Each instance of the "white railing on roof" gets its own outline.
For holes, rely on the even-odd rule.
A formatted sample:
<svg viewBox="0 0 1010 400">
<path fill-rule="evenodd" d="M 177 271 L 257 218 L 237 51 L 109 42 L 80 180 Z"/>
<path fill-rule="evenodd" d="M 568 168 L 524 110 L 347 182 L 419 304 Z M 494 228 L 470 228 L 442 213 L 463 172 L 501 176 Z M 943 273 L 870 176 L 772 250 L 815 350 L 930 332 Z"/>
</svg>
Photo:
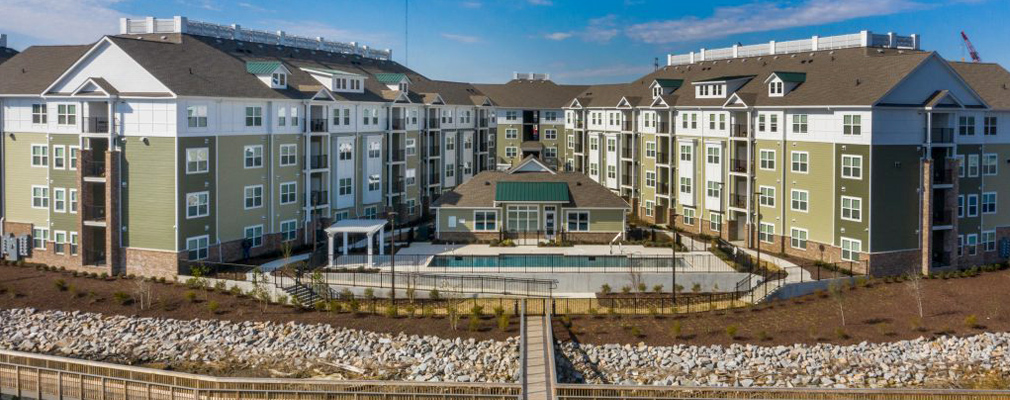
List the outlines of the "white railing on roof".
<svg viewBox="0 0 1010 400">
<path fill-rule="evenodd" d="M 814 36 L 812 38 L 780 42 L 772 41 L 767 43 L 748 45 L 735 45 L 731 47 L 715 49 L 702 49 L 698 51 L 680 55 L 668 54 L 667 59 L 667 66 L 692 64 L 697 62 L 768 55 L 796 53 L 812 51 L 859 47 L 871 47 L 918 50 L 920 46 L 920 37 L 915 34 L 908 36 L 900 36 L 893 33 L 881 34 L 875 34 L 869 31 L 862 31 L 858 33 L 824 37 Z"/>
<path fill-rule="evenodd" d="M 513 79 L 518 80 L 550 80 L 549 74 L 545 73 L 527 73 L 513 72 Z"/>
<path fill-rule="evenodd" d="M 383 60 L 390 60 L 392 56 L 390 49 L 373 49 L 354 42 L 347 43 L 324 40 L 321 36 L 314 38 L 287 34 L 282 31 L 270 31 L 247 29 L 237 25 L 224 25 L 200 21 L 190 20 L 184 17 L 177 16 L 172 18 L 122 18 L 120 22 L 120 34 L 179 33 L 185 33 L 193 35 L 266 44 L 292 47 L 338 53 L 358 55 L 364 57 Z"/>
<path fill-rule="evenodd" d="M 7 35 L 5 34 L 0 34 L 0 48 L 8 47 L 7 46 Z"/>
</svg>

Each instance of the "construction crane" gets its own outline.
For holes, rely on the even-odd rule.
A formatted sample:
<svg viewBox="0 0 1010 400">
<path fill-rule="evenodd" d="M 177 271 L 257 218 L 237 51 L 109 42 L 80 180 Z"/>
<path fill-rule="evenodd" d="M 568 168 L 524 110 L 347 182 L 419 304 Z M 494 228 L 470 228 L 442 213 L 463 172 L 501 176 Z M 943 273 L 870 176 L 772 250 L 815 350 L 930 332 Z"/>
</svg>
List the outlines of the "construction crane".
<svg viewBox="0 0 1010 400">
<path fill-rule="evenodd" d="M 965 46 L 968 51 L 971 58 L 972 58 L 972 62 L 977 63 L 981 62 L 981 58 L 966 34 L 964 31 L 961 31 L 961 36 L 963 40 Z"/>
</svg>

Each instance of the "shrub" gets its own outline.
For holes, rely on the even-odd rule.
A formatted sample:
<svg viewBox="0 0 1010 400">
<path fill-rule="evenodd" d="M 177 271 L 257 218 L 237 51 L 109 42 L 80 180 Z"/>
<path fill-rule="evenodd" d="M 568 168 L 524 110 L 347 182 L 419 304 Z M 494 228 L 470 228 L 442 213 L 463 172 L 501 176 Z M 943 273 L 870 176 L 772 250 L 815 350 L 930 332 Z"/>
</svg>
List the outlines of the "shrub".
<svg viewBox="0 0 1010 400">
<path fill-rule="evenodd" d="M 676 285 L 675 286 L 675 290 L 678 294 L 679 293 L 683 292 L 685 286 L 678 284 Z"/>
<path fill-rule="evenodd" d="M 197 295 L 195 291 L 190 290 L 184 293 L 184 298 L 188 301 L 192 303 L 195 303 L 197 299 Z"/>
<path fill-rule="evenodd" d="M 637 338 L 643 337 L 644 336 L 641 330 L 638 326 L 632 326 L 630 330 L 631 335 Z"/>
<path fill-rule="evenodd" d="M 483 311 L 483 306 L 477 305 L 475 305 L 471 307 L 470 311 L 470 315 L 478 318 L 482 315 Z"/>
<path fill-rule="evenodd" d="M 208 310 L 209 311 L 213 314 L 217 314 L 220 306 L 218 302 L 214 300 L 212 300 L 208 302 L 206 306 Z"/>
<path fill-rule="evenodd" d="M 771 339 L 771 338 L 766 331 L 762 330 L 758 332 L 758 339 L 761 341 L 767 341 Z"/>
<path fill-rule="evenodd" d="M 299 297 L 295 296 L 291 296 L 290 301 L 290 303 L 295 309 L 300 310 L 304 308 L 304 305 L 302 301 Z"/>
<path fill-rule="evenodd" d="M 108 273 L 103 272 L 99 275 L 102 280 L 104 280 L 108 279 Z"/>
<path fill-rule="evenodd" d="M 670 328 L 670 332 L 673 336 L 675 339 L 680 338 L 682 331 L 682 325 L 681 321 L 677 320 L 679 321 L 674 321 Z"/>
<path fill-rule="evenodd" d="M 647 288 L 647 285 L 644 283 L 639 283 L 637 287 L 637 289 L 639 293 L 643 293 L 646 292 Z"/>
<path fill-rule="evenodd" d="M 398 310 L 396 305 L 391 305 L 386 307 L 384 313 L 386 317 L 391 318 L 396 318 L 398 315 Z"/>
<path fill-rule="evenodd" d="M 588 310 L 589 315 L 593 318 L 597 318 L 598 316 L 598 311 L 596 308 L 590 307 Z"/>
<path fill-rule="evenodd" d="M 422 309 L 422 317 L 430 318 L 434 316 L 434 311 L 433 307 L 429 306 L 423 306 Z"/>
<path fill-rule="evenodd" d="M 276 300 L 278 304 L 284 306 L 288 305 L 289 296 L 285 295 L 279 295 Z"/>
<path fill-rule="evenodd" d="M 608 313 L 611 317 L 615 318 L 619 318 L 619 316 L 618 316 L 615 308 L 613 307 L 609 307 L 608 309 Z"/>
<path fill-rule="evenodd" d="M 967 316 L 964 321 L 965 326 L 970 329 L 974 329 L 979 328 L 978 319 L 976 315 L 974 314 L 970 314 L 972 315 Z"/>
<path fill-rule="evenodd" d="M 429 299 L 437 300 L 440 299 L 440 294 L 438 290 L 436 289 L 432 289 L 429 293 Z"/>
<path fill-rule="evenodd" d="M 468 322 L 468 330 L 471 332 L 476 332 L 479 330 L 480 326 L 480 320 L 478 317 L 471 315 Z"/>
<path fill-rule="evenodd" d="M 360 312 L 360 304 L 357 299 L 351 299 L 349 303 L 348 304 L 348 310 L 355 314 L 359 314 Z"/>
<path fill-rule="evenodd" d="M 731 340 L 736 340 L 739 329 L 737 325 L 733 324 L 735 325 L 730 325 L 725 328 L 725 331 Z"/>
<path fill-rule="evenodd" d="M 324 312 L 327 308 L 327 303 L 323 300 L 319 300 L 314 303 L 314 309 L 319 312 Z"/>
<path fill-rule="evenodd" d="M 659 284 L 653 286 L 653 291 L 658 294 L 663 292 L 663 285 Z"/>
<path fill-rule="evenodd" d="M 508 328 L 510 324 L 510 318 L 508 315 L 502 314 L 497 317 L 497 324 L 498 328 L 502 331 L 506 331 Z"/>
<path fill-rule="evenodd" d="M 505 311 L 503 307 L 499 305 L 493 307 L 493 313 L 495 317 L 499 317 L 503 315 L 504 315 Z"/>
<path fill-rule="evenodd" d="M 229 292 L 231 295 L 240 296 L 242 295 L 242 290 L 237 285 L 233 285 L 229 290 Z"/>
<path fill-rule="evenodd" d="M 213 286 L 216 291 L 223 292 L 226 290 L 226 283 L 222 280 L 218 280 Z"/>
<path fill-rule="evenodd" d="M 132 297 L 125 292 L 119 291 L 113 293 L 113 298 L 118 304 L 122 305 L 126 305 L 132 302 Z"/>
<path fill-rule="evenodd" d="M 628 294 L 630 293 L 632 289 L 631 286 L 625 285 L 626 286 L 622 286 L 621 291 L 624 294 Z"/>
<path fill-rule="evenodd" d="M 65 280 L 61 279 L 58 279 L 54 281 L 54 285 L 58 291 L 66 291 L 68 290 L 68 286 Z"/>
<path fill-rule="evenodd" d="M 608 284 L 603 284 L 601 287 L 601 288 L 600 292 L 605 295 L 610 294 L 612 290 L 610 285 Z"/>
<path fill-rule="evenodd" d="M 338 313 L 341 312 L 342 307 L 341 303 L 334 299 L 330 299 L 327 305 L 327 310 L 334 313 Z"/>
<path fill-rule="evenodd" d="M 364 291 L 364 298 L 367 300 L 371 300 L 375 298 L 374 290 L 371 288 L 366 288 Z"/>
<path fill-rule="evenodd" d="M 416 310 L 415 306 L 413 304 L 409 304 L 405 306 L 405 312 L 408 318 L 413 318 Z"/>
<path fill-rule="evenodd" d="M 691 291 L 694 293 L 700 293 L 702 289 L 700 283 L 694 283 L 692 286 Z"/>
<path fill-rule="evenodd" d="M 657 307 L 651 305 L 648 307 L 648 311 L 650 315 L 654 317 L 658 317 L 659 315 L 659 313 Z"/>
<path fill-rule="evenodd" d="M 849 338 L 849 336 L 845 331 L 843 328 L 839 327 L 835 329 L 835 336 L 840 340 L 844 340 Z"/>
</svg>

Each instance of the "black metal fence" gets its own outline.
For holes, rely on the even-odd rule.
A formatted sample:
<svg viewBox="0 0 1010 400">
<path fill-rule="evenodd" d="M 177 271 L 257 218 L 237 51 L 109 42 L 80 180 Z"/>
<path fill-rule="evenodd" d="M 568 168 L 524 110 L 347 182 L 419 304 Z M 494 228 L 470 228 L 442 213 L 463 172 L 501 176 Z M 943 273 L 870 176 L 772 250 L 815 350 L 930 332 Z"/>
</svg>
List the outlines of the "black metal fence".
<svg viewBox="0 0 1010 400">
<path fill-rule="evenodd" d="M 647 272 L 663 273 L 670 272 L 673 264 L 673 253 L 666 255 L 643 255 L 619 254 L 593 256 L 554 254 L 509 254 L 505 253 L 493 255 L 454 255 L 449 252 L 447 247 L 447 252 L 442 254 L 398 254 L 394 257 L 387 255 L 372 254 L 370 261 L 368 256 L 362 254 L 334 255 L 334 267 L 338 269 L 351 270 L 365 270 L 373 268 L 389 268 L 393 267 L 409 271 L 421 271 L 435 273 L 556 273 L 606 272 L 610 273 Z M 678 273 L 737 273 L 712 254 L 688 254 L 678 252 L 676 256 Z M 616 244 L 613 248 L 615 254 L 621 250 Z"/>
</svg>

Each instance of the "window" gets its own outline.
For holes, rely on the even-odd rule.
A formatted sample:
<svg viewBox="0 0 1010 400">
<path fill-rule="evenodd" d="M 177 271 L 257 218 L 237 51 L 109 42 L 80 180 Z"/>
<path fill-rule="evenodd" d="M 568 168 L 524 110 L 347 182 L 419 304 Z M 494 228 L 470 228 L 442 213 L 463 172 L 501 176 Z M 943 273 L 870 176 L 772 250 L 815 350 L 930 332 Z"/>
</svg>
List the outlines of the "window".
<svg viewBox="0 0 1010 400">
<path fill-rule="evenodd" d="M 49 150 L 47 145 L 31 145 L 31 163 L 32 167 L 48 167 Z"/>
<path fill-rule="evenodd" d="M 680 177 L 680 193 L 690 195 L 692 192 L 692 177 Z"/>
<path fill-rule="evenodd" d="M 278 111 L 278 115 L 277 120 L 278 126 L 286 126 L 287 118 L 286 119 L 287 113 L 287 108 L 283 107 L 279 107 L 277 111 Z"/>
<path fill-rule="evenodd" d="M 608 138 L 607 141 L 607 151 L 610 152 L 616 152 L 617 150 L 617 140 L 613 138 Z"/>
<path fill-rule="evenodd" d="M 763 114 L 759 114 L 758 117 L 758 132 L 762 132 L 766 131 L 766 122 L 767 116 Z"/>
<path fill-rule="evenodd" d="M 792 152 L 791 155 L 792 161 L 791 168 L 792 172 L 801 173 L 809 173 L 809 153 L 805 152 Z"/>
<path fill-rule="evenodd" d="M 78 240 L 78 232 L 69 232 L 69 239 L 70 255 L 78 255 L 79 251 Z"/>
<path fill-rule="evenodd" d="M 984 118 L 984 136 L 996 136 L 998 132 L 997 129 L 998 125 L 998 121 L 996 116 L 988 116 Z"/>
<path fill-rule="evenodd" d="M 49 239 L 49 229 L 43 228 L 33 228 L 33 232 L 32 236 L 33 240 L 33 248 L 36 249 L 42 250 L 46 249 L 46 244 Z"/>
<path fill-rule="evenodd" d="M 80 150 L 79 146 L 71 146 L 68 148 L 69 158 L 68 169 L 72 170 L 76 170 L 78 166 L 78 162 Z"/>
<path fill-rule="evenodd" d="M 515 158 L 517 155 L 517 148 L 513 146 L 509 146 L 505 148 L 505 151 L 506 157 L 511 158 Z"/>
<path fill-rule="evenodd" d="M 861 198 L 842 196 L 841 199 L 841 218 L 845 220 L 860 222 L 861 220 Z"/>
<path fill-rule="evenodd" d="M 683 208 L 683 223 L 687 225 L 694 225 L 695 221 L 696 214 L 696 210 L 692 208 Z"/>
<path fill-rule="evenodd" d="M 66 211 L 66 189 L 62 188 L 53 188 L 53 211 L 62 213 Z"/>
<path fill-rule="evenodd" d="M 806 229 L 796 228 L 791 228 L 790 245 L 792 248 L 804 250 L 807 248 L 808 232 Z"/>
<path fill-rule="evenodd" d="M 371 142 L 368 146 L 368 150 L 367 154 L 368 158 L 377 159 L 381 157 L 381 142 Z"/>
<path fill-rule="evenodd" d="M 607 165 L 607 175 L 608 179 L 616 179 L 616 166 L 612 165 Z"/>
<path fill-rule="evenodd" d="M 713 146 L 706 147 L 707 159 L 707 163 L 712 165 L 716 165 L 720 164 L 721 152 L 721 148 Z"/>
<path fill-rule="evenodd" d="M 187 208 L 187 219 L 202 217 L 205 217 L 209 215 L 209 192 L 201 192 L 197 193 L 193 193 L 187 194 L 186 200 Z"/>
<path fill-rule="evenodd" d="M 694 113 L 695 114 L 691 114 L 691 129 L 697 129 L 698 123 L 697 125 L 698 119 L 698 114 Z"/>
<path fill-rule="evenodd" d="M 446 136 L 445 139 L 445 147 L 446 151 L 454 151 L 455 149 L 455 137 L 451 136 Z"/>
<path fill-rule="evenodd" d="M 291 107 L 290 112 L 289 120 L 292 127 L 300 125 L 299 124 L 298 111 L 298 107 Z"/>
<path fill-rule="evenodd" d="M 969 177 L 975 177 L 979 176 L 979 155 L 975 154 L 971 154 L 967 156 L 968 164 L 968 173 L 967 171 Z"/>
<path fill-rule="evenodd" d="M 518 119 L 518 112 L 513 110 L 506 111 L 504 120 L 509 121 L 517 121 Z"/>
<path fill-rule="evenodd" d="M 381 175 L 377 174 L 373 174 L 368 177 L 368 191 L 376 191 L 380 190 L 381 186 Z"/>
<path fill-rule="evenodd" d="M 968 250 L 968 255 L 973 256 L 977 255 L 978 249 L 978 234 L 968 234 L 966 237 L 966 242 L 965 244 Z"/>
<path fill-rule="evenodd" d="M 964 239 L 964 235 L 958 235 L 957 254 L 959 257 L 963 255 Z"/>
<path fill-rule="evenodd" d="M 567 145 L 568 149 L 574 149 L 574 137 L 575 136 L 571 135 L 567 137 Z"/>
<path fill-rule="evenodd" d="M 861 179 L 862 163 L 862 156 L 854 155 L 842 155 L 842 178 L 853 179 Z"/>
<path fill-rule="evenodd" d="M 405 184 L 409 186 L 414 186 L 416 183 L 416 169 L 410 168 L 412 169 L 407 169 L 405 173 Z"/>
<path fill-rule="evenodd" d="M 416 200 L 414 199 L 408 199 L 406 202 L 407 214 L 412 215 L 416 214 Z"/>
<path fill-rule="evenodd" d="M 544 132 L 544 139 L 549 140 L 556 140 L 557 138 L 557 130 L 555 129 L 545 129 Z"/>
<path fill-rule="evenodd" d="M 646 200 L 644 206 L 645 212 L 645 216 L 653 216 L 654 208 L 654 202 L 650 200 Z"/>
<path fill-rule="evenodd" d="M 53 169 L 65 169 L 66 165 L 66 148 L 63 146 L 57 146 L 53 145 Z"/>
<path fill-rule="evenodd" d="M 775 207 L 775 203 L 776 195 L 775 196 L 776 189 L 775 187 L 765 186 L 761 186 L 759 189 L 759 205 L 766 207 Z"/>
<path fill-rule="evenodd" d="M 719 117 L 719 130 L 725 130 L 726 128 L 726 114 L 720 114 Z"/>
<path fill-rule="evenodd" d="M 585 211 L 568 211 L 566 217 L 568 231 L 573 232 L 584 232 L 589 231 L 589 212 Z"/>
<path fill-rule="evenodd" d="M 967 205 L 966 207 L 967 217 L 974 217 L 978 216 L 978 201 L 979 199 L 977 194 L 970 194 L 966 196 L 967 200 Z"/>
<path fill-rule="evenodd" d="M 454 165 L 445 165 L 445 177 L 447 178 L 451 178 L 455 176 L 455 170 Z"/>
<path fill-rule="evenodd" d="M 284 205 L 296 203 L 297 199 L 297 183 L 295 182 L 280 183 L 280 204 Z"/>
<path fill-rule="evenodd" d="M 341 110 L 343 109 L 335 108 L 333 109 L 332 110 L 332 124 L 335 126 L 340 126 L 341 124 Z"/>
<path fill-rule="evenodd" d="M 655 158 L 657 150 L 656 143 L 655 141 L 647 141 L 645 144 L 645 156 L 648 158 Z"/>
<path fill-rule="evenodd" d="M 45 104 L 32 104 L 32 124 L 47 124 L 47 108 Z"/>
<path fill-rule="evenodd" d="M 680 144 L 680 160 L 686 162 L 691 162 L 693 158 L 693 147 L 688 144 Z"/>
<path fill-rule="evenodd" d="M 965 202 L 964 195 L 958 195 L 958 205 L 957 214 L 958 218 L 963 218 L 964 216 L 964 212 Z"/>
<path fill-rule="evenodd" d="M 993 176 L 997 175 L 998 169 L 998 155 L 993 153 L 984 154 L 982 158 L 982 174 L 986 176 Z"/>
<path fill-rule="evenodd" d="M 405 154 L 408 156 L 415 156 L 416 154 L 416 139 L 410 138 L 409 138 L 405 140 Z"/>
<path fill-rule="evenodd" d="M 809 192 L 805 190 L 792 189 L 791 194 L 791 209 L 794 211 L 807 212 L 808 210 Z"/>
<path fill-rule="evenodd" d="M 722 214 L 714 213 L 710 213 L 710 221 L 709 219 L 710 226 L 710 230 L 716 232 L 721 232 L 723 218 Z"/>
<path fill-rule="evenodd" d="M 772 114 L 770 115 L 769 116 L 769 131 L 772 132 L 778 132 L 778 115 L 776 114 Z"/>
<path fill-rule="evenodd" d="M 279 147 L 280 153 L 280 166 L 293 166 L 297 164 L 297 144 L 284 144 Z"/>
<path fill-rule="evenodd" d="M 249 106 L 245 108 L 245 127 L 257 127 L 262 126 L 262 107 L 258 106 Z"/>
<path fill-rule="evenodd" d="M 982 214 L 995 214 L 997 211 L 997 192 L 986 192 L 982 194 Z"/>
<path fill-rule="evenodd" d="M 338 159 L 342 161 L 353 160 L 353 149 L 350 143 L 344 142 L 346 143 L 341 143 L 338 147 Z"/>
<path fill-rule="evenodd" d="M 646 187 L 653 188 L 655 187 L 656 181 L 656 173 L 653 171 L 645 171 L 645 183 Z"/>
<path fill-rule="evenodd" d="M 591 162 L 589 166 L 589 171 L 591 176 L 597 177 L 599 175 L 598 164 L 594 162 Z"/>
<path fill-rule="evenodd" d="M 598 151 L 599 147 L 599 138 L 597 137 L 590 137 L 589 142 L 589 146 L 591 151 Z"/>
<path fill-rule="evenodd" d="M 76 125 L 76 105 L 72 104 L 61 104 L 57 106 L 58 114 L 58 125 Z"/>
<path fill-rule="evenodd" d="M 32 208 L 41 209 L 49 209 L 49 188 L 44 186 L 32 186 Z"/>
<path fill-rule="evenodd" d="M 792 115 L 792 132 L 795 133 L 804 134 L 808 133 L 808 115 L 802 114 L 798 114 L 796 115 Z"/>
<path fill-rule="evenodd" d="M 775 225 L 770 223 L 762 222 L 759 227 L 759 241 L 767 243 L 774 243 L 774 235 Z"/>
<path fill-rule="evenodd" d="M 711 130 L 715 130 L 716 128 L 716 115 L 714 114 L 708 114 L 709 116 L 709 129 Z"/>
<path fill-rule="evenodd" d="M 258 168 L 262 167 L 263 163 L 263 147 L 260 145 L 253 146 L 244 146 L 244 168 Z"/>
<path fill-rule="evenodd" d="M 960 136 L 975 136 L 975 116 L 960 116 L 959 119 L 959 132 L 958 130 Z"/>
<path fill-rule="evenodd" d="M 965 177 L 965 157 L 963 154 L 959 154 L 954 156 L 954 157 L 958 162 L 958 176 L 962 178 Z"/>
<path fill-rule="evenodd" d="M 343 196 L 352 195 L 353 193 L 352 178 L 340 178 L 338 181 L 338 195 Z"/>
<path fill-rule="evenodd" d="M 297 236 L 297 220 L 288 220 L 286 221 L 282 221 L 280 224 L 281 242 L 289 242 L 295 240 Z"/>
<path fill-rule="evenodd" d="M 861 135 L 861 115 L 843 115 L 843 135 Z"/>
<path fill-rule="evenodd" d="M 765 170 L 774 170 L 776 161 L 775 150 L 759 150 L 759 165 L 760 169 Z"/>
<path fill-rule="evenodd" d="M 207 106 L 200 105 L 198 106 L 187 106 L 187 124 L 189 128 L 204 128 L 208 126 L 207 111 Z"/>
<path fill-rule="evenodd" d="M 255 225 L 257 226 L 244 227 L 244 239 L 249 241 L 251 243 L 251 247 L 254 248 L 261 247 L 263 244 L 263 225 Z"/>
<path fill-rule="evenodd" d="M 505 137 L 507 138 L 505 139 L 517 139 L 518 135 L 518 130 L 514 128 L 507 128 L 505 133 L 506 133 Z"/>
<path fill-rule="evenodd" d="M 853 239 L 842 237 L 841 242 L 842 252 L 841 257 L 843 261 L 848 261 L 859 262 L 859 254 L 861 251 L 861 241 Z"/>
<path fill-rule="evenodd" d="M 497 231 L 497 211 L 475 211 L 474 216 L 474 231 Z"/>
<path fill-rule="evenodd" d="M 538 220 L 538 206 L 534 205 L 515 205 L 507 207 L 507 219 L 508 229 L 512 231 L 535 231 L 539 229 Z"/>
<path fill-rule="evenodd" d="M 187 242 L 188 259 L 192 261 L 206 259 L 208 256 L 209 236 L 207 235 L 196 237 L 188 238 L 186 244 Z"/>
<path fill-rule="evenodd" d="M 263 185 L 255 185 L 253 186 L 246 186 L 244 189 L 244 208 L 248 210 L 249 209 L 260 208 L 263 204 Z"/>
<path fill-rule="evenodd" d="M 271 83 L 273 87 L 278 88 L 285 88 L 287 85 L 287 76 L 285 73 L 277 72 L 272 74 L 271 79 Z"/>
<path fill-rule="evenodd" d="M 991 252 L 996 250 L 996 231 L 982 231 L 982 237 L 983 249 L 987 252 Z"/>
<path fill-rule="evenodd" d="M 550 146 L 552 147 L 546 147 L 544 150 L 544 157 L 549 159 L 553 158 L 557 158 L 557 147 Z"/>
<path fill-rule="evenodd" d="M 78 211 L 78 189 L 69 189 L 69 212 L 75 215 Z"/>
<path fill-rule="evenodd" d="M 721 183 L 713 181 L 707 181 L 706 188 L 707 197 L 714 198 L 721 198 Z"/>
<path fill-rule="evenodd" d="M 186 150 L 186 173 L 189 174 L 208 173 L 209 169 L 209 152 L 208 148 L 190 148 Z"/>
<path fill-rule="evenodd" d="M 783 82 L 777 80 L 769 83 L 769 96 L 783 96 Z"/>
<path fill-rule="evenodd" d="M 682 122 L 682 127 L 683 129 L 687 129 L 689 125 L 689 118 L 688 114 L 684 113 L 680 114 Z"/>
</svg>

